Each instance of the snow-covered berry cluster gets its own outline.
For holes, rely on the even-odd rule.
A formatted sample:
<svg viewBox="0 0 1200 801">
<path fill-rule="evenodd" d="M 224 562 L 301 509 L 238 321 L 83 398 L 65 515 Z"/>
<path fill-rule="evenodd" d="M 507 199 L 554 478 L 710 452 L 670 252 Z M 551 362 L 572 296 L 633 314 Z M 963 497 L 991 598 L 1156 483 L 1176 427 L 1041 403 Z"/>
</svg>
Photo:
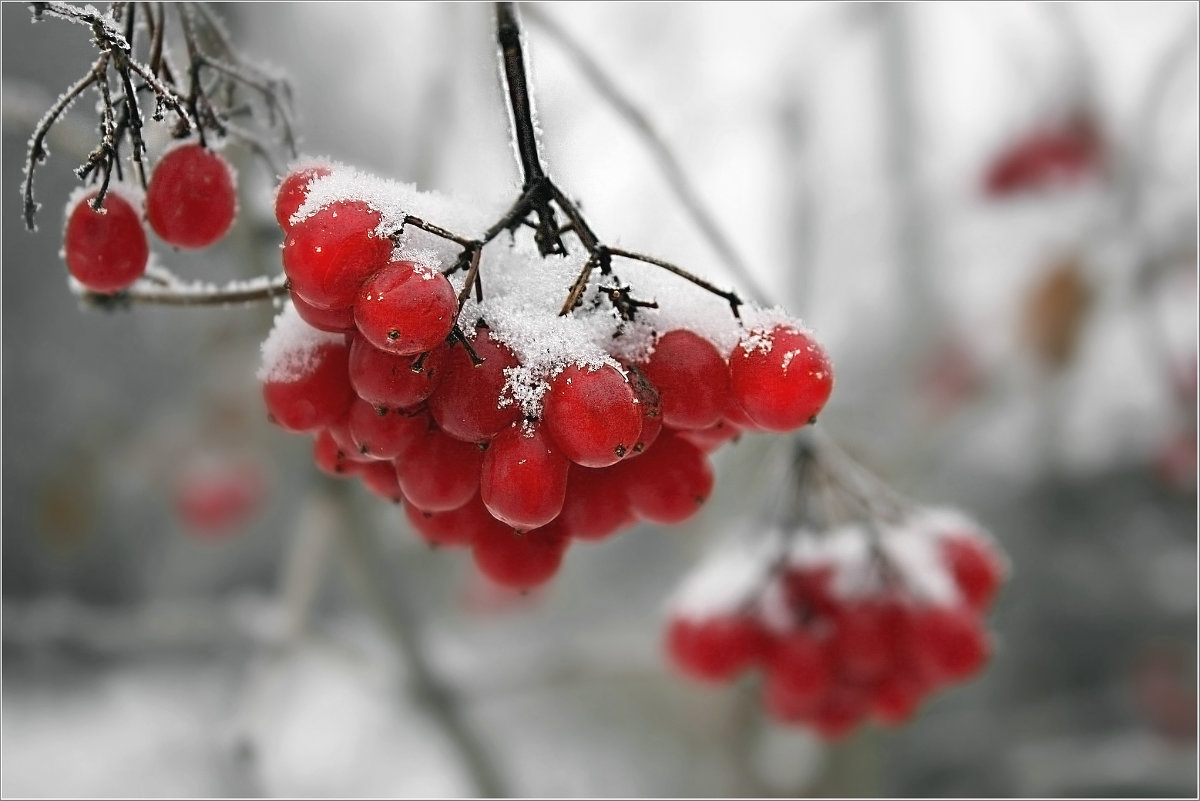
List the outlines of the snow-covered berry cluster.
<svg viewBox="0 0 1200 801">
<path fill-rule="evenodd" d="M 144 195 L 144 216 L 150 227 L 161 240 L 177 248 L 197 249 L 208 247 L 225 235 L 236 217 L 237 205 L 235 178 L 232 168 L 221 155 L 197 143 L 185 142 L 167 149 L 154 168 Z M 141 191 L 131 186 L 115 182 L 109 185 L 98 210 L 93 207 L 101 190 L 89 187 L 78 190 L 70 198 L 64 237 L 63 257 L 72 276 L 89 291 L 110 295 L 128 288 L 146 273 L 151 249 L 142 219 L 143 200 Z"/>
<path fill-rule="evenodd" d="M 1007 573 L 1006 560 L 978 527 L 954 513 L 926 509 L 893 526 L 871 530 L 857 523 L 821 533 L 805 530 L 714 556 L 688 579 L 672 602 L 665 649 L 680 672 L 701 681 L 726 682 L 749 670 L 761 671 L 762 703 L 770 716 L 784 723 L 807 726 L 828 739 L 843 736 L 868 719 L 890 726 L 909 720 L 925 697 L 946 685 L 967 679 L 985 666 L 991 648 L 984 617 Z"/>
<path fill-rule="evenodd" d="M 264 396 L 272 420 L 288 430 L 315 434 L 314 459 L 330 475 L 358 476 L 380 495 L 404 504 L 412 526 L 433 545 L 470 546 L 483 573 L 505 586 L 532 587 L 555 575 L 570 539 L 601 540 L 640 520 L 676 524 L 694 515 L 712 491 L 714 477 L 707 454 L 746 430 L 789 431 L 811 423 L 830 395 L 833 378 L 828 358 L 811 333 L 779 311 L 747 309 L 742 322 L 719 300 L 673 279 L 662 294 L 679 299 L 676 312 L 645 302 L 634 319 L 605 302 L 613 288 L 594 286 L 570 315 L 558 311 L 581 261 L 524 249 L 520 240 L 492 245 L 475 281 L 459 274 L 458 238 L 447 242 L 405 223 L 419 214 L 422 219 L 450 216 L 461 229 L 476 230 L 482 223 L 448 201 L 342 167 L 312 163 L 296 167 L 283 181 L 277 195 L 276 216 L 286 235 L 282 258 L 293 296 L 264 347 Z"/>
</svg>

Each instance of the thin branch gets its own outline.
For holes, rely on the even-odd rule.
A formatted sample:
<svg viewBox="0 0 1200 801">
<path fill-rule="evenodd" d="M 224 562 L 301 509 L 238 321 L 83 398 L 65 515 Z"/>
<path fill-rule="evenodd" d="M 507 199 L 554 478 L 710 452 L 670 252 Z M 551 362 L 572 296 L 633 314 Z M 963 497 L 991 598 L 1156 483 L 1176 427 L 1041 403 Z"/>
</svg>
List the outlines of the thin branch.
<svg viewBox="0 0 1200 801">
<path fill-rule="evenodd" d="M 97 81 L 105 66 L 106 58 L 102 57 L 93 67 L 91 71 L 72 86 L 51 107 L 38 123 L 31 139 L 26 161 L 25 181 L 23 190 L 25 223 L 28 230 L 36 230 L 35 218 L 39 205 L 34 201 L 33 194 L 34 171 L 37 165 L 45 161 L 48 154 L 45 144 L 45 139 L 49 131 L 58 118 L 84 90 Z"/>
<path fill-rule="evenodd" d="M 466 720 L 461 701 L 443 682 L 428 660 L 419 640 L 420 634 L 415 614 L 400 591 L 401 583 L 391 579 L 385 580 L 379 575 L 383 560 L 374 535 L 368 526 L 350 524 L 338 539 L 364 599 L 375 613 L 388 638 L 405 663 L 414 698 L 441 728 L 456 748 L 475 787 L 475 794 L 484 797 L 502 797 L 506 795 L 500 775 L 485 747 Z"/>
<path fill-rule="evenodd" d="M 744 303 L 738 294 L 730 290 L 723 290 L 705 279 L 699 277 L 675 265 L 657 258 L 618 248 L 608 247 L 606 251 L 612 255 L 651 264 L 674 274 L 700 287 L 713 294 L 723 298 L 728 302 L 735 317 L 740 317 L 739 308 Z"/>
<path fill-rule="evenodd" d="M 724 234 L 717 218 L 704 205 L 675 154 L 644 112 L 621 91 L 579 40 L 572 36 L 537 4 L 530 4 L 525 11 L 530 20 L 547 32 L 563 49 L 596 91 L 626 122 L 643 141 L 667 182 L 669 187 L 707 243 L 721 260 L 750 291 L 751 296 L 760 303 L 767 304 L 768 295 L 754 277 L 730 241 Z"/>
<path fill-rule="evenodd" d="M 289 287 L 285 276 L 247 281 L 236 281 L 222 287 L 201 283 L 186 283 L 166 278 L 171 274 L 160 270 L 152 277 L 148 276 L 137 281 L 130 288 L 114 294 L 95 293 L 72 278 L 69 284 L 72 292 L 88 303 L 104 308 L 124 307 L 133 304 L 176 306 L 220 306 L 261 302 L 288 295 Z"/>
<path fill-rule="evenodd" d="M 510 2 L 495 2 L 497 39 L 500 47 L 502 70 L 513 130 L 514 140 L 522 175 L 524 189 L 528 190 L 546 177 L 538 147 L 537 136 L 528 84 L 520 24 L 514 4 Z"/>
</svg>

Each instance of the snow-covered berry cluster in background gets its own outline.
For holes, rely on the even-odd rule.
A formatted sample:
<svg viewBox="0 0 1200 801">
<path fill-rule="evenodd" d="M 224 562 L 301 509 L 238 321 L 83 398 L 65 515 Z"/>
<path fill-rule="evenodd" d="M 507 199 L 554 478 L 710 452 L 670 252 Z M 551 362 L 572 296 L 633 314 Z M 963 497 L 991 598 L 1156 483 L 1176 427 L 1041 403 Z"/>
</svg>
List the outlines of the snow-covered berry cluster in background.
<svg viewBox="0 0 1200 801">
<path fill-rule="evenodd" d="M 412 526 L 432 544 L 471 547 L 481 571 L 506 586 L 532 587 L 555 575 L 570 539 L 601 540 L 637 522 L 678 523 L 695 514 L 713 489 L 709 453 L 747 430 L 783 432 L 801 428 L 816 418 L 833 388 L 829 358 L 809 331 L 778 309 L 743 308 L 740 319 L 731 314 L 727 302 L 670 274 L 643 267 L 632 284 L 656 301 L 642 301 L 633 315 L 610 300 L 631 290 L 597 280 L 568 315 L 559 310 L 586 256 L 544 255 L 517 236 L 484 250 L 477 278 L 467 287 L 458 240 L 478 239 L 490 213 L 329 162 L 298 164 L 280 185 L 275 214 L 286 235 L 281 256 L 293 296 L 264 345 L 263 392 L 271 418 L 287 430 L 315 434 L 314 459 L 327 474 L 360 477 L 375 493 L 404 504 Z M 414 217 L 463 234 L 453 241 L 410 224 Z"/>
<path fill-rule="evenodd" d="M 125 290 L 146 273 L 150 255 L 149 241 L 143 222 L 143 206 L 145 220 L 162 241 L 177 248 L 196 249 L 208 247 L 222 238 L 231 226 L 238 212 L 234 171 L 221 155 L 195 142 L 183 142 L 168 149 L 157 162 L 144 194 L 136 186 L 118 182 L 109 184 L 98 211 L 92 207 L 101 190 L 87 186 L 73 192 L 68 207 L 62 255 L 73 278 L 93 293 L 110 294 Z"/>
<path fill-rule="evenodd" d="M 967 679 L 982 669 L 992 650 L 984 618 L 1007 572 L 1006 560 L 978 526 L 953 512 L 923 509 L 893 524 L 849 524 L 829 530 L 778 531 L 752 546 L 741 544 L 713 556 L 686 580 L 671 602 L 665 647 L 674 665 L 686 675 L 706 682 L 727 682 L 750 670 L 761 674 L 762 702 L 768 714 L 783 723 L 806 726 L 829 739 L 843 736 L 868 719 L 891 726 L 908 720 L 926 697 L 941 687 Z"/>
</svg>

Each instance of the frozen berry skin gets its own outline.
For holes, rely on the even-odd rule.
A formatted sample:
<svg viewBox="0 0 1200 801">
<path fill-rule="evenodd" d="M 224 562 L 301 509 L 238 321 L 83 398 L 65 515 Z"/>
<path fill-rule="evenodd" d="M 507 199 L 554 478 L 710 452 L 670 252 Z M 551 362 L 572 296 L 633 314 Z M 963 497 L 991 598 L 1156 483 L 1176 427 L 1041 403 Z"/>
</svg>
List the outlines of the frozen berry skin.
<svg viewBox="0 0 1200 801">
<path fill-rule="evenodd" d="M 833 385 L 833 372 L 828 358 L 821 346 L 808 334 L 786 326 L 777 326 L 768 332 L 755 334 L 736 345 L 729 360 L 731 392 L 739 407 L 757 427 L 767 431 L 782 432 L 794 430 L 814 421 L 831 394 Z"/>
<path fill-rule="evenodd" d="M 559 569 L 570 540 L 556 521 L 544 526 L 521 534 L 510 527 L 488 528 L 477 532 L 473 547 L 474 561 L 480 572 L 499 585 L 516 589 L 530 589 L 549 581 Z"/>
<path fill-rule="evenodd" d="M 572 364 L 555 376 L 543 401 L 543 419 L 546 427 L 566 456 L 573 462 L 586 467 L 599 468 L 614 464 L 631 452 L 638 441 L 642 427 L 642 410 L 631 385 L 618 370 L 607 364 L 595 369 Z"/>
<path fill-rule="evenodd" d="M 395 504 L 400 504 L 405 498 L 399 484 L 394 467 L 390 462 L 376 461 L 362 464 L 356 474 L 367 488 L 373 493 Z"/>
<path fill-rule="evenodd" d="M 430 428 L 430 419 L 425 409 L 405 410 L 374 406 L 359 398 L 352 401 L 347 420 L 354 445 L 361 456 L 373 460 L 399 460 L 406 459 L 419 439 Z"/>
<path fill-rule="evenodd" d="M 320 330 L 335 333 L 352 333 L 356 331 L 352 308 L 332 309 L 323 309 L 309 304 L 292 289 L 290 296 L 294 307 L 301 318 L 311 326 Z"/>
<path fill-rule="evenodd" d="M 351 383 L 359 397 L 373 405 L 395 408 L 412 407 L 428 399 L 442 378 L 447 346 L 442 344 L 425 354 L 400 356 L 377 349 L 362 337 L 356 337 L 350 347 L 349 376 Z"/>
<path fill-rule="evenodd" d="M 896 634 L 902 625 L 901 611 L 896 604 L 872 599 L 846 603 L 835 618 L 831 647 L 839 663 L 841 672 L 849 678 L 866 683 L 875 681 L 896 670 L 900 647 Z"/>
<path fill-rule="evenodd" d="M 518 366 L 518 361 L 508 347 L 490 338 L 488 329 L 480 327 L 471 345 L 482 364 L 475 365 L 462 343 L 451 346 L 447 351 L 442 379 L 428 400 L 430 410 L 439 426 L 449 435 L 466 442 L 486 442 L 521 416 L 520 407 L 514 403 L 502 404 L 502 396 L 507 380 L 504 370 Z"/>
<path fill-rule="evenodd" d="M 318 178 L 330 175 L 331 169 L 321 166 L 314 166 L 290 172 L 282 181 L 277 191 L 275 205 L 275 216 L 282 230 L 286 233 L 292 228 L 291 218 L 305 202 L 312 182 Z"/>
<path fill-rule="evenodd" d="M 694 332 L 684 329 L 675 329 L 658 338 L 653 354 L 642 367 L 646 377 L 659 390 L 663 424 L 676 429 L 691 430 L 710 428 L 720 420 L 729 401 L 729 376 L 728 365 L 711 343 Z"/>
<path fill-rule="evenodd" d="M 324 473 L 334 477 L 349 477 L 355 474 L 361 466 L 362 462 L 355 460 L 352 454 L 343 449 L 337 442 L 329 429 L 324 429 L 319 432 L 314 440 L 313 456 L 315 465 Z"/>
<path fill-rule="evenodd" d="M 91 291 L 108 294 L 126 289 L 145 273 L 149 257 L 148 241 L 137 210 L 126 200 L 110 190 L 102 202 L 103 214 L 92 209 L 91 205 L 98 193 L 91 193 L 77 203 L 69 216 L 64 236 L 64 255 L 70 274 Z"/>
<path fill-rule="evenodd" d="M 766 635 L 756 621 L 747 616 L 730 614 L 703 619 L 676 618 L 671 621 L 667 629 L 666 649 L 674 665 L 684 674 L 701 681 L 712 682 L 727 681 L 762 658 L 768 642 Z"/>
<path fill-rule="evenodd" d="M 264 398 L 271 421 L 287 430 L 297 432 L 312 432 L 337 424 L 345 418 L 354 396 L 347 377 L 348 349 L 340 342 L 324 343 L 317 347 L 309 361 L 308 370 L 304 374 L 265 381 L 263 387 Z"/>
<path fill-rule="evenodd" d="M 483 458 L 480 480 L 480 494 L 485 505 L 494 517 L 518 530 L 524 531 L 544 526 L 558 516 L 565 499 L 569 463 L 538 423 L 516 422 L 493 438 Z"/>
<path fill-rule="evenodd" d="M 388 263 L 392 249 L 391 240 L 374 235 L 382 215 L 361 201 L 339 201 L 324 207 L 293 226 L 285 239 L 282 256 L 284 269 L 293 290 L 312 306 L 324 309 L 343 309 L 353 307 L 362 283 Z"/>
<path fill-rule="evenodd" d="M 223 237 L 232 225 L 237 211 L 235 182 L 232 169 L 223 157 L 198 144 L 187 144 L 170 150 L 161 158 L 151 174 L 146 192 L 146 215 L 151 228 L 166 242 L 179 248 L 196 249 L 210 246 Z"/>
<path fill-rule="evenodd" d="M 979 612 L 987 611 L 994 600 L 1004 576 L 1004 566 L 999 557 L 982 541 L 974 537 L 949 535 L 941 541 L 942 556 L 953 576 L 956 585 L 969 607 Z"/>
<path fill-rule="evenodd" d="M 428 351 L 443 343 L 453 328 L 457 312 L 457 298 L 448 280 L 438 271 L 410 261 L 393 261 L 370 277 L 360 288 L 354 308 L 355 322 L 362 336 L 378 349 L 398 355 L 413 355 Z"/>
</svg>

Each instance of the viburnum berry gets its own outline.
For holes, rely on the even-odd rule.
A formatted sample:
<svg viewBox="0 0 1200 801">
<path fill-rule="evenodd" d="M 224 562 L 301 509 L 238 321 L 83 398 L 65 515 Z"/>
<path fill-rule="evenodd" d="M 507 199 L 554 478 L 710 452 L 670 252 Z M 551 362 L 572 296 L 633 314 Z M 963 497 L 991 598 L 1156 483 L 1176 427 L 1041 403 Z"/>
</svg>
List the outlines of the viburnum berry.
<svg viewBox="0 0 1200 801">
<path fill-rule="evenodd" d="M 166 242 L 177 247 L 195 249 L 212 245 L 229 231 L 236 215 L 237 201 L 233 171 L 228 162 L 221 156 L 195 142 L 173 148 L 163 155 L 151 174 L 146 191 L 146 215 L 151 228 Z"/>
<path fill-rule="evenodd" d="M 420 509 L 433 512 L 446 511 L 457 508 L 468 502 L 479 489 L 480 471 L 483 454 L 475 444 L 454 439 L 438 429 L 429 429 L 411 445 L 405 458 L 396 463 L 396 473 L 405 497 Z"/>
<path fill-rule="evenodd" d="M 681 671 L 693 678 L 704 681 L 725 681 L 758 661 L 764 654 L 768 641 L 764 632 L 753 618 L 740 615 L 722 615 L 699 620 L 682 617 L 673 619 L 668 626 L 666 645 L 669 655 Z"/>
<path fill-rule="evenodd" d="M 838 613 L 830 644 L 843 671 L 849 677 L 866 682 L 874 681 L 892 671 L 897 661 L 898 644 L 896 634 L 901 624 L 901 611 L 897 606 L 883 601 L 865 600 L 846 603 Z"/>
<path fill-rule="evenodd" d="M 443 342 L 454 326 L 458 306 L 455 292 L 446 277 L 436 270 L 411 261 L 391 261 L 362 284 L 354 306 L 355 322 L 362 336 L 378 349 L 399 355 L 412 355 L 431 350 Z"/>
<path fill-rule="evenodd" d="M 625 458 L 630 458 L 640 455 L 652 446 L 662 430 L 663 422 L 660 397 L 659 393 L 640 368 L 635 365 L 626 366 L 629 383 L 633 389 L 642 413 L 642 424 L 639 436 L 631 451 Z"/>
<path fill-rule="evenodd" d="M 619 466 L 627 475 L 628 496 L 631 508 L 639 517 L 656 523 L 669 524 L 682 522 L 695 514 L 711 494 L 714 482 L 714 473 L 704 454 L 695 445 L 665 430 L 653 446 L 640 457 Z"/>
<path fill-rule="evenodd" d="M 314 440 L 313 453 L 314 462 L 320 470 L 328 475 L 336 477 L 348 477 L 356 473 L 363 463 L 353 458 L 351 454 L 340 446 L 329 429 L 320 430 Z"/>
<path fill-rule="evenodd" d="M 949 566 L 956 584 L 969 606 L 981 612 L 989 608 L 998 590 L 1004 574 L 1004 568 L 997 555 L 980 539 L 969 536 L 959 536 L 951 534 L 942 539 L 941 546 L 944 559 Z"/>
<path fill-rule="evenodd" d="M 348 348 L 340 342 L 324 342 L 313 349 L 298 371 L 268 378 L 263 384 L 263 393 L 270 420 L 288 430 L 300 432 L 315 431 L 332 425 L 344 419 L 354 395 L 347 376 Z"/>
<path fill-rule="evenodd" d="M 930 606 L 914 612 L 909 625 L 910 646 L 914 653 L 923 676 L 934 682 L 950 682 L 964 679 L 981 669 L 987 659 L 989 650 L 988 638 L 977 617 L 971 610 L 954 607 Z"/>
<path fill-rule="evenodd" d="M 515 403 L 500 405 L 507 379 L 504 370 L 518 366 L 518 361 L 508 347 L 490 338 L 488 329 L 480 327 L 471 345 L 482 363 L 476 365 L 462 344 L 451 346 L 446 355 L 442 379 L 428 400 L 430 410 L 438 424 L 448 435 L 467 442 L 484 442 L 519 418 L 522 412 Z"/>
<path fill-rule="evenodd" d="M 307 198 L 309 188 L 314 180 L 331 174 L 331 169 L 323 166 L 312 166 L 292 171 L 281 182 L 277 190 L 274 210 L 276 219 L 285 234 L 291 229 L 291 218 L 299 209 Z"/>
<path fill-rule="evenodd" d="M 769 649 L 765 660 L 766 680 L 764 701 L 770 714 L 782 720 L 802 720 L 811 715 L 828 692 L 834 680 L 834 662 L 826 644 L 806 630 L 790 631 L 779 636 Z"/>
<path fill-rule="evenodd" d="M 483 574 L 499 585 L 519 589 L 530 589 L 546 582 L 558 572 L 570 539 L 555 520 L 546 526 L 521 533 L 509 527 L 491 527 L 477 531 L 473 546 L 473 554 L 476 565 Z"/>
<path fill-rule="evenodd" d="M 407 519 L 417 533 L 430 545 L 456 547 L 469 546 L 488 532 L 499 536 L 510 531 L 509 527 L 494 518 L 477 494 L 464 505 L 452 510 L 440 512 L 423 511 L 411 503 L 406 504 L 405 511 Z"/>
<path fill-rule="evenodd" d="M 347 420 L 351 436 L 359 454 L 374 460 L 406 459 L 419 438 L 429 429 L 431 422 L 426 409 L 406 410 L 375 406 L 361 399 L 355 399 L 350 408 Z"/>
<path fill-rule="evenodd" d="M 349 360 L 349 379 L 359 397 L 375 406 L 403 408 L 413 406 L 426 400 L 433 392 L 443 375 L 447 346 L 442 344 L 423 355 L 398 356 L 378 349 L 361 337 L 356 337 L 351 345 Z"/>
<path fill-rule="evenodd" d="M 568 472 L 566 496 L 558 519 L 566 531 L 575 539 L 588 540 L 601 540 L 635 523 L 637 519 L 629 505 L 625 474 L 620 471 L 606 468 L 594 469 L 572 464 Z"/>
<path fill-rule="evenodd" d="M 703 429 L 713 426 L 721 419 L 729 399 L 729 372 L 727 363 L 711 343 L 694 332 L 684 329 L 677 329 L 668 332 L 657 340 L 652 354 L 642 368 L 646 376 L 659 392 L 663 424 L 678 429 Z"/>
<path fill-rule="evenodd" d="M 356 473 L 366 487 L 373 493 L 393 503 L 399 504 L 405 499 L 400 487 L 393 464 L 385 461 L 363 463 Z"/>
<path fill-rule="evenodd" d="M 292 289 L 290 295 L 292 303 L 300 317 L 314 328 L 332 333 L 351 333 L 357 330 L 355 324 L 352 307 L 337 309 L 323 309 L 308 303 Z"/>
<path fill-rule="evenodd" d="M 516 422 L 493 438 L 483 458 L 480 480 L 480 495 L 485 505 L 494 517 L 521 531 L 543 527 L 559 515 L 565 499 L 569 462 L 538 423 Z"/>
<path fill-rule="evenodd" d="M 91 206 L 99 192 L 92 192 L 77 202 L 68 219 L 64 235 L 64 255 L 70 274 L 91 291 L 102 293 L 113 293 L 126 289 L 145 273 L 149 257 L 148 241 L 138 213 L 127 200 L 111 190 L 106 194 L 101 206 L 102 212 L 95 211 Z"/>
<path fill-rule="evenodd" d="M 729 362 L 732 394 L 743 411 L 760 429 L 782 432 L 799 428 L 813 421 L 831 394 L 833 383 L 832 367 L 823 349 L 809 334 L 787 326 L 777 326 L 769 331 L 754 333 L 735 346 Z"/>
<path fill-rule="evenodd" d="M 266 492 L 265 482 L 261 472 L 252 462 L 243 462 L 205 469 L 194 468 L 187 471 L 176 481 L 174 494 L 175 508 L 181 521 L 196 533 L 212 539 L 229 535 L 250 518 L 262 503 Z"/>
<path fill-rule="evenodd" d="M 292 226 L 285 240 L 283 248 L 283 267 L 294 291 L 313 306 L 324 309 L 349 309 L 356 301 L 359 288 L 368 278 L 387 264 L 392 250 L 391 240 L 376 235 L 375 230 L 381 221 L 381 215 L 362 201 L 338 201 L 324 207 Z"/>
<path fill-rule="evenodd" d="M 632 387 L 618 370 L 607 364 L 595 369 L 572 364 L 555 376 L 543 401 L 543 419 L 546 427 L 567 457 L 576 464 L 596 468 L 614 464 L 632 451 L 640 436 L 643 414 Z"/>
</svg>

